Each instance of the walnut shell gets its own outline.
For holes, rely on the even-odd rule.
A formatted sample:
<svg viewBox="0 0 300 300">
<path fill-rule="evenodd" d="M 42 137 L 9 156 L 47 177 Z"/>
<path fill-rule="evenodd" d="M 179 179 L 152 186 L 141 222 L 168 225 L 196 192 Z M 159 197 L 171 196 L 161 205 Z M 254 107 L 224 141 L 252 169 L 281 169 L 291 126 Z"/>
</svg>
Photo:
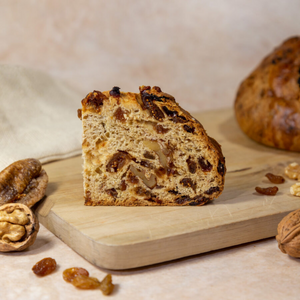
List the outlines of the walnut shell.
<svg viewBox="0 0 300 300">
<path fill-rule="evenodd" d="M 278 241 L 278 246 L 281 251 L 288 254 L 293 257 L 300 258 L 300 209 L 298 209 L 285 216 L 279 224 L 278 227 L 278 234 L 275 239 Z"/>
<path fill-rule="evenodd" d="M 0 252 L 22 251 L 30 246 L 35 242 L 37 234 L 39 230 L 39 224 L 38 220 L 30 208 L 23 204 L 17 203 L 11 203 L 0 206 Z"/>
</svg>

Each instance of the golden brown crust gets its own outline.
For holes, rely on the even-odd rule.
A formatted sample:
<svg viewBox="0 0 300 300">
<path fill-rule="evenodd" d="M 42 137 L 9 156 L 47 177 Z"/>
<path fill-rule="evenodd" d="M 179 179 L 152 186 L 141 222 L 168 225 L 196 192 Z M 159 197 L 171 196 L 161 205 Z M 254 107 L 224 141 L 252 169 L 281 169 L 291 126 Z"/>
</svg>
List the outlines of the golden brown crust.
<svg viewBox="0 0 300 300">
<path fill-rule="evenodd" d="M 300 37 L 294 37 L 287 40 L 264 59 L 260 64 L 241 84 L 238 91 L 235 103 L 236 118 L 241 128 L 249 137 L 258 142 L 272 147 L 294 151 L 300 151 L 300 49 Z"/>
<path fill-rule="evenodd" d="M 220 145 L 213 139 L 208 136 L 200 122 L 195 119 L 177 104 L 173 96 L 163 92 L 157 87 L 141 86 L 139 94 L 122 92 L 115 86 L 111 91 L 90 93 L 82 102 L 82 116 L 84 131 L 83 143 L 84 171 L 84 177 L 85 205 L 144 206 L 171 205 L 202 205 L 219 196 L 224 189 L 225 162 Z M 145 129 L 146 139 L 156 141 L 152 152 L 153 157 L 159 155 L 158 163 L 154 166 L 151 159 L 146 161 L 141 157 L 142 153 L 138 151 L 133 147 L 126 146 L 128 141 L 116 147 L 105 150 L 112 141 L 108 141 L 105 135 L 110 125 L 113 133 L 123 128 L 125 133 L 137 128 Z M 170 189 L 172 175 L 181 177 L 177 180 L 182 189 L 180 193 Z M 180 163 L 172 158 L 173 147 L 185 159 Z M 196 155 L 191 161 L 188 154 L 189 147 L 194 147 Z M 186 141 L 178 139 L 172 145 L 173 135 L 180 133 Z M 165 182 L 169 189 L 162 198 L 160 191 Z M 197 176 L 200 176 L 198 184 L 207 187 L 202 191 L 199 186 L 196 193 Z M 101 139 L 96 142 L 98 129 L 103 126 L 105 129 L 100 132 Z M 91 100 L 91 94 L 93 99 L 97 97 L 101 100 L 94 104 Z M 109 186 L 110 176 L 115 184 L 114 186 Z M 139 145 L 143 142 L 143 135 Z M 132 167 L 136 175 L 132 174 Z M 175 169 L 180 170 L 180 175 Z M 133 193 L 128 193 L 129 188 Z"/>
<path fill-rule="evenodd" d="M 96 112 L 100 112 L 101 108 L 102 104 L 103 106 L 103 101 L 108 100 L 108 99 L 104 94 L 99 91 L 94 90 L 94 91 L 88 94 L 82 101 L 82 106 L 84 111 L 90 109 L 90 110 L 94 110 Z"/>
</svg>

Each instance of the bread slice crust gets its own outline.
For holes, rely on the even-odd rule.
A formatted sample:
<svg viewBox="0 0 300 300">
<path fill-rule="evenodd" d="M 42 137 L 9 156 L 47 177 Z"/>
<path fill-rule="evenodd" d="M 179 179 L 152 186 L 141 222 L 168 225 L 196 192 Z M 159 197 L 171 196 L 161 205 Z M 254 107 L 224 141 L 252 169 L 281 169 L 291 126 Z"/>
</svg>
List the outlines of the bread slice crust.
<svg viewBox="0 0 300 300">
<path fill-rule="evenodd" d="M 224 188 L 224 179 L 226 171 L 225 161 L 219 144 L 207 135 L 202 125 L 186 111 L 178 105 L 173 96 L 162 92 L 159 87 L 140 86 L 140 93 L 120 92 L 118 86 L 107 92 L 94 91 L 88 94 L 82 101 L 82 108 L 79 113 L 83 126 L 83 143 L 82 141 L 84 191 L 85 205 L 136 206 L 158 206 L 162 205 L 175 206 L 200 206 L 217 197 L 221 194 Z"/>
</svg>

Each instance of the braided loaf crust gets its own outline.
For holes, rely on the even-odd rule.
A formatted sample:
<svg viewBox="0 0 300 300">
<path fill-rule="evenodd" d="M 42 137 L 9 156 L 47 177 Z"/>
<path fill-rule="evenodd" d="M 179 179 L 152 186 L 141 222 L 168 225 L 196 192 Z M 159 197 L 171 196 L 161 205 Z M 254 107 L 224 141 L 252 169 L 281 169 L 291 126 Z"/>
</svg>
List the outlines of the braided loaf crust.
<svg viewBox="0 0 300 300">
<path fill-rule="evenodd" d="M 262 61 L 259 65 L 240 85 L 235 102 L 235 112 L 238 123 L 244 133 L 254 140 L 265 145 L 281 149 L 293 151 L 300 151 L 300 37 L 294 37 L 285 41 L 267 56 Z"/>
</svg>

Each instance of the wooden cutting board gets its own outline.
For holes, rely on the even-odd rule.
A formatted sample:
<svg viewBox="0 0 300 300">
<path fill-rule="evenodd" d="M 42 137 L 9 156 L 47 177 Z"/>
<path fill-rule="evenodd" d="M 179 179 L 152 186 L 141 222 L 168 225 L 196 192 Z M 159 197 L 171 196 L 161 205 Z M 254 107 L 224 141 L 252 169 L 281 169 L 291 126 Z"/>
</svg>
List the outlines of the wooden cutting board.
<svg viewBox="0 0 300 300">
<path fill-rule="evenodd" d="M 44 166 L 49 176 L 49 184 L 46 193 L 47 197 L 40 203 L 36 210 L 40 222 L 73 249 L 89 261 L 98 266 L 110 269 L 128 269 L 161 262 L 270 237 L 275 236 L 279 221 L 288 213 L 300 207 L 300 198 L 290 195 L 289 188 L 295 181 L 287 179 L 284 184 L 278 185 L 279 191 L 276 196 L 266 196 L 255 193 L 255 186 L 267 187 L 273 185 L 264 176 L 268 171 L 283 175 L 284 168 L 287 164 L 295 161 L 300 162 L 299 153 L 295 153 L 278 150 L 259 145 L 245 136 L 238 127 L 231 109 L 194 114 L 203 125 L 209 135 L 213 137 L 221 144 L 226 161 L 227 169 L 225 189 L 221 196 L 205 206 L 196 207 L 86 207 L 83 203 L 82 163 L 81 156 L 48 164 Z"/>
</svg>

